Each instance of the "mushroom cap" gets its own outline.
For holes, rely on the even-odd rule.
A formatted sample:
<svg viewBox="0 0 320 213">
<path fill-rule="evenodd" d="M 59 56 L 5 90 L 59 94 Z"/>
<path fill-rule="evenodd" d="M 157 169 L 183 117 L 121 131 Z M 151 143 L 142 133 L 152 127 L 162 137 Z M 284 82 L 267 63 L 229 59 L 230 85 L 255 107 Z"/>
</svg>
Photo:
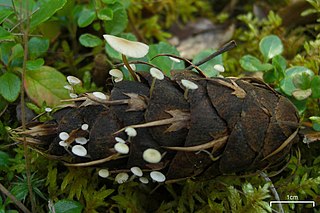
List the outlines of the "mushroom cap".
<svg viewBox="0 0 320 213">
<path fill-rule="evenodd" d="M 65 85 L 64 88 L 70 91 L 74 90 L 73 89 L 71 85 Z"/>
<path fill-rule="evenodd" d="M 128 145 L 127 145 L 124 143 L 119 143 L 119 142 L 115 144 L 114 147 L 114 148 L 118 153 L 123 154 L 127 154 L 129 153 L 129 149 Z"/>
<path fill-rule="evenodd" d="M 158 80 L 162 80 L 164 79 L 164 75 L 162 71 L 156 68 L 152 67 L 150 70 L 150 73 L 152 77 L 158 79 Z"/>
<path fill-rule="evenodd" d="M 172 57 L 168 56 L 170 57 L 168 58 L 174 62 L 179 63 L 181 61 L 179 59 Z"/>
<path fill-rule="evenodd" d="M 129 177 L 130 176 L 126 173 L 123 172 L 119 173 L 118 173 L 115 178 L 115 181 L 119 184 L 121 184 L 127 181 Z"/>
<path fill-rule="evenodd" d="M 76 139 L 75 137 L 75 142 L 79 144 L 83 145 L 87 144 L 88 141 L 89 140 L 84 137 L 77 137 Z"/>
<path fill-rule="evenodd" d="M 143 153 L 143 158 L 146 162 L 151 163 L 158 163 L 160 162 L 162 157 L 160 152 L 158 150 L 151 148 L 146 149 Z"/>
<path fill-rule="evenodd" d="M 216 64 L 216 66 L 215 64 L 213 68 L 217 71 L 220 72 L 224 72 L 225 70 L 225 68 L 220 64 Z"/>
<path fill-rule="evenodd" d="M 100 169 L 98 173 L 99 176 L 103 178 L 107 178 L 110 174 L 109 170 L 107 169 Z"/>
<path fill-rule="evenodd" d="M 141 177 L 143 174 L 142 170 L 138 167 L 133 167 L 130 169 L 133 174 L 139 177 Z"/>
<path fill-rule="evenodd" d="M 137 131 L 133 128 L 132 127 L 128 127 L 124 129 L 126 130 L 125 131 L 129 137 L 135 137 L 137 135 Z"/>
<path fill-rule="evenodd" d="M 72 98 L 77 98 L 79 96 L 77 94 L 73 93 L 69 93 L 69 96 Z"/>
<path fill-rule="evenodd" d="M 104 100 L 108 99 L 107 98 L 107 97 L 104 93 L 100 92 L 93 92 L 92 94 L 97 98 Z"/>
<path fill-rule="evenodd" d="M 106 35 L 103 35 L 104 38 L 108 43 L 111 47 L 120 53 L 127 56 L 134 58 L 141 58 L 145 56 L 148 52 L 149 50 L 149 46 L 143 43 L 135 41 L 130 41 L 126 39 L 110 35 L 104 34 Z"/>
<path fill-rule="evenodd" d="M 111 69 L 109 72 L 109 74 L 115 78 L 114 82 L 115 80 L 115 82 L 119 82 L 123 80 L 123 74 L 121 70 L 117 69 Z"/>
<path fill-rule="evenodd" d="M 166 179 L 165 175 L 158 171 L 153 171 L 150 173 L 150 177 L 153 178 L 151 179 L 157 182 L 164 182 Z"/>
<path fill-rule="evenodd" d="M 149 180 L 145 177 L 140 177 L 139 180 L 141 183 L 148 184 L 149 182 Z"/>
<path fill-rule="evenodd" d="M 81 125 L 81 129 L 85 131 L 88 130 L 89 126 L 89 125 L 85 123 L 86 124 L 83 124 Z"/>
<path fill-rule="evenodd" d="M 119 143 L 126 143 L 126 141 L 119 137 L 115 137 L 115 140 Z"/>
<path fill-rule="evenodd" d="M 67 143 L 63 140 L 59 142 L 59 145 L 63 147 L 68 147 L 68 143 Z"/>
<path fill-rule="evenodd" d="M 194 90 L 198 88 L 198 85 L 194 83 L 191 81 L 184 79 L 181 80 L 182 85 L 188 89 Z"/>
<path fill-rule="evenodd" d="M 66 132 L 60 132 L 59 134 L 59 138 L 64 141 L 68 139 L 69 138 L 69 134 Z"/>
<path fill-rule="evenodd" d="M 73 154 L 78 155 L 76 156 L 80 156 L 82 157 L 87 155 L 87 150 L 81 145 L 75 145 L 71 148 L 73 149 L 71 150 Z"/>
<path fill-rule="evenodd" d="M 81 83 L 81 80 L 74 76 L 67 76 L 67 81 L 68 81 L 70 85 L 76 85 Z"/>
<path fill-rule="evenodd" d="M 48 107 L 46 107 L 45 110 L 47 112 L 52 112 L 52 108 Z"/>
</svg>

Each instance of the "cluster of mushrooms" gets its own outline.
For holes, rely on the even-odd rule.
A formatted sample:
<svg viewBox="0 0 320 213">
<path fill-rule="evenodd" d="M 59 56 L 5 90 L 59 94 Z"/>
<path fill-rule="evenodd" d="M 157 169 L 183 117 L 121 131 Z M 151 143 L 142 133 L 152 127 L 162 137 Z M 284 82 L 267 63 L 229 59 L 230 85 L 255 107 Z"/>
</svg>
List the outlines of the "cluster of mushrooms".
<svg viewBox="0 0 320 213">
<path fill-rule="evenodd" d="M 257 79 L 215 78 L 207 78 L 205 74 L 195 66 L 197 72 L 188 70 L 171 72 L 171 78 L 164 75 L 158 67 L 151 65 L 150 72 L 138 72 L 128 58 L 142 58 L 148 53 L 149 49 L 148 45 L 138 42 L 128 40 L 110 35 L 103 35 L 109 45 L 121 54 L 124 66 L 128 70 L 134 81 L 125 81 L 122 71 L 116 68 L 109 71 L 114 83 L 114 87 L 110 94 L 99 92 L 80 94 L 75 93 L 74 86 L 82 82 L 74 76 L 67 76 L 69 84 L 64 87 L 70 92 L 71 101 L 77 103 L 72 107 L 66 107 L 51 114 L 54 120 L 28 128 L 29 134 L 33 141 L 37 140 L 42 146 L 42 151 L 49 156 L 61 159 L 65 165 L 77 167 L 94 166 L 98 168 L 98 175 L 102 178 L 113 178 L 111 174 L 115 174 L 114 180 L 118 183 L 123 183 L 137 177 L 141 183 L 147 183 L 151 180 L 157 182 L 169 182 L 188 178 L 209 179 L 218 175 L 251 172 L 270 168 L 284 162 L 290 150 L 291 145 L 299 140 L 298 131 L 299 121 L 296 109 L 287 98 L 283 97 L 267 85 Z M 212 67 L 218 72 L 224 72 L 224 67 L 219 64 Z M 172 60 L 177 61 L 176 57 L 168 54 Z M 44 130 L 36 132 L 31 128 L 39 130 Z"/>
</svg>

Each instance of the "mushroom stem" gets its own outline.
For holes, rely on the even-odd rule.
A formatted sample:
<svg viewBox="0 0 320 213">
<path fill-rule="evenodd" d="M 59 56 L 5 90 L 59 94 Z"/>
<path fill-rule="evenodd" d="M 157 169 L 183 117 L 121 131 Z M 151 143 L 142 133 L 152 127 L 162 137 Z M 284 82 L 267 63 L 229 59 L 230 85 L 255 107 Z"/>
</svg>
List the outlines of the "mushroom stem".
<svg viewBox="0 0 320 213">
<path fill-rule="evenodd" d="M 184 97 L 187 101 L 188 97 L 188 93 L 189 89 L 187 87 L 184 92 Z"/>
<path fill-rule="evenodd" d="M 156 78 L 153 78 L 149 92 L 150 92 L 150 98 L 151 100 L 153 90 L 155 86 Z"/>
<path fill-rule="evenodd" d="M 131 68 L 127 59 L 125 55 L 122 54 L 122 59 L 124 64 L 130 73 L 132 77 L 133 77 L 135 81 L 139 81 L 135 73 L 132 68 Z"/>
</svg>

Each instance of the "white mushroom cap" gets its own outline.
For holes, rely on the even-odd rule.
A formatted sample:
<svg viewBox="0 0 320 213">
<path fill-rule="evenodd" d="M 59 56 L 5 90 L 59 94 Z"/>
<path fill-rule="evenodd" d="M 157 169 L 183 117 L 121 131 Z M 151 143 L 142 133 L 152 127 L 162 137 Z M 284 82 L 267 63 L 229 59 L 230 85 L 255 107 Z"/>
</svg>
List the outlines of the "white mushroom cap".
<svg viewBox="0 0 320 213">
<path fill-rule="evenodd" d="M 66 143 L 66 142 L 62 140 L 62 141 L 59 142 L 59 145 L 63 147 L 68 147 L 68 143 Z"/>
<path fill-rule="evenodd" d="M 134 41 L 130 41 L 126 39 L 110 35 L 104 34 L 106 35 L 103 35 L 104 38 L 108 43 L 111 47 L 120 53 L 127 56 L 134 58 L 141 58 L 145 56 L 148 52 L 149 50 L 149 46 L 143 43 Z"/>
<path fill-rule="evenodd" d="M 132 68 L 131 69 L 135 71 L 136 69 L 136 68 L 135 64 L 130 64 L 128 65 Z M 126 68 L 128 67 L 124 66 L 125 69 L 128 69 Z"/>
<path fill-rule="evenodd" d="M 59 137 L 60 139 L 64 141 L 68 139 L 69 138 L 69 134 L 66 132 L 60 132 Z"/>
<path fill-rule="evenodd" d="M 137 133 L 135 129 L 131 127 L 127 127 L 126 129 L 125 127 L 125 131 L 129 137 L 134 137 L 138 134 Z"/>
<path fill-rule="evenodd" d="M 78 96 L 78 95 L 74 93 L 70 93 L 69 96 L 72 98 L 77 98 Z"/>
<path fill-rule="evenodd" d="M 164 182 L 166 179 L 165 175 L 158 171 L 153 171 L 150 173 L 150 177 L 153 178 L 151 179 L 157 182 Z"/>
<path fill-rule="evenodd" d="M 83 124 L 81 125 L 81 129 L 85 131 L 88 130 L 89 126 L 89 125 L 85 123 L 86 124 Z"/>
<path fill-rule="evenodd" d="M 143 174 L 142 170 L 138 167 L 133 167 L 130 169 L 133 174 L 139 177 L 141 177 Z"/>
<path fill-rule="evenodd" d="M 47 112 L 52 112 L 52 108 L 48 107 L 46 107 L 45 110 Z"/>
<path fill-rule="evenodd" d="M 181 62 L 180 61 L 179 59 L 172 57 L 169 56 L 169 59 L 177 63 Z"/>
<path fill-rule="evenodd" d="M 126 141 L 119 137 L 115 137 L 115 140 L 119 143 L 126 143 Z"/>
<path fill-rule="evenodd" d="M 70 91 L 74 90 L 73 89 L 71 85 L 65 85 L 64 88 Z"/>
<path fill-rule="evenodd" d="M 130 176 L 126 173 L 122 172 L 122 173 L 117 174 L 115 178 L 115 181 L 119 184 L 121 184 L 127 181 L 129 177 Z"/>
<path fill-rule="evenodd" d="M 188 80 L 182 79 L 181 82 L 185 88 L 186 87 L 188 89 L 194 90 L 198 88 L 198 85 Z"/>
<path fill-rule="evenodd" d="M 158 79 L 158 80 L 162 80 L 164 79 L 164 75 L 163 72 L 156 68 L 152 67 L 150 70 L 150 73 L 152 77 Z"/>
<path fill-rule="evenodd" d="M 78 156 L 86 156 L 87 154 L 87 150 L 81 145 L 75 145 L 76 146 L 73 146 L 71 151 L 73 151 L 71 152 Z"/>
<path fill-rule="evenodd" d="M 81 80 L 74 76 L 67 76 L 67 81 L 68 81 L 70 85 L 76 85 L 81 83 Z"/>
<path fill-rule="evenodd" d="M 141 183 L 148 184 L 149 182 L 149 180 L 145 177 L 140 177 L 139 180 Z"/>
<path fill-rule="evenodd" d="M 84 137 L 77 137 L 76 139 L 75 137 L 75 142 L 79 144 L 83 145 L 87 144 L 88 141 L 89 140 Z"/>
<path fill-rule="evenodd" d="M 109 170 L 107 169 L 100 169 L 98 173 L 99 176 L 103 178 L 107 178 L 110 174 Z"/>
<path fill-rule="evenodd" d="M 213 68 L 217 71 L 220 72 L 224 72 L 225 70 L 225 68 L 220 64 L 216 64 L 216 66 L 215 64 Z"/>
<path fill-rule="evenodd" d="M 108 99 L 107 98 L 107 97 L 104 93 L 100 92 L 93 92 L 92 94 L 97 98 L 104 100 Z"/>
<path fill-rule="evenodd" d="M 116 143 L 114 146 L 114 148 L 118 153 L 123 154 L 127 154 L 129 153 L 129 149 L 128 145 L 127 145 L 124 143 Z"/>
<path fill-rule="evenodd" d="M 117 69 L 111 69 L 109 72 L 109 74 L 115 78 L 114 80 L 115 82 L 119 82 L 123 80 L 123 72 L 122 74 L 121 70 Z"/>
<path fill-rule="evenodd" d="M 158 163 L 160 162 L 162 157 L 160 152 L 158 150 L 151 148 L 146 149 L 143 153 L 143 158 L 146 162 L 151 163 Z"/>
</svg>

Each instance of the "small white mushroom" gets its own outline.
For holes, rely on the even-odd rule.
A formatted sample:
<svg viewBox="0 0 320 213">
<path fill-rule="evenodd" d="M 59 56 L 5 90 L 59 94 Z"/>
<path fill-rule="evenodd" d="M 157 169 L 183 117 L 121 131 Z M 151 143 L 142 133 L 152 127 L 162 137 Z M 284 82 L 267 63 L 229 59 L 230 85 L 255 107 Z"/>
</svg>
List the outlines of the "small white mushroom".
<svg viewBox="0 0 320 213">
<path fill-rule="evenodd" d="M 119 137 L 115 137 L 115 140 L 119 143 L 126 143 L 126 141 Z"/>
<path fill-rule="evenodd" d="M 130 176 L 126 173 L 122 172 L 122 173 L 117 174 L 115 178 L 115 181 L 119 184 L 121 184 L 127 181 L 129 177 Z"/>
<path fill-rule="evenodd" d="M 172 57 L 168 56 L 170 57 L 168 58 L 174 62 L 179 63 L 181 61 L 179 59 Z"/>
<path fill-rule="evenodd" d="M 153 178 L 151 179 L 157 182 L 164 182 L 166 179 L 165 175 L 158 171 L 153 171 L 150 173 L 150 177 Z"/>
<path fill-rule="evenodd" d="M 72 150 L 72 153 L 78 156 L 81 156 L 82 157 L 87 155 L 87 150 L 81 145 L 75 145 L 74 147 L 73 145 L 71 152 Z"/>
<path fill-rule="evenodd" d="M 81 129 L 85 131 L 88 130 L 89 126 L 89 125 L 85 123 L 86 124 L 83 124 L 81 125 Z"/>
<path fill-rule="evenodd" d="M 77 98 L 79 96 L 77 94 L 73 93 L 69 93 L 69 96 L 72 98 Z"/>
<path fill-rule="evenodd" d="M 107 169 L 100 169 L 98 173 L 99 176 L 103 178 L 107 178 L 110 174 L 109 170 Z"/>
<path fill-rule="evenodd" d="M 149 180 L 145 177 L 140 177 L 139 180 L 141 183 L 148 184 L 149 182 Z"/>
<path fill-rule="evenodd" d="M 83 145 L 87 144 L 88 141 L 89 140 L 84 137 L 77 137 L 76 139 L 75 137 L 75 142 L 79 144 Z"/>
<path fill-rule="evenodd" d="M 220 64 L 216 64 L 216 66 L 215 64 L 213 68 L 217 71 L 220 72 L 220 73 L 225 71 L 225 68 Z"/>
<path fill-rule="evenodd" d="M 146 162 L 151 163 L 158 163 L 160 162 L 162 157 L 160 152 L 158 150 L 151 148 L 146 149 L 143 153 L 143 158 Z"/>
<path fill-rule="evenodd" d="M 68 143 L 66 143 L 66 142 L 62 140 L 62 141 L 59 142 L 59 145 L 63 147 L 68 147 Z"/>
<path fill-rule="evenodd" d="M 127 145 L 124 143 L 116 143 L 114 146 L 114 148 L 118 153 L 123 154 L 127 154 L 129 153 L 129 149 L 128 145 Z"/>
<path fill-rule="evenodd" d="M 143 174 L 142 170 L 138 167 L 133 167 L 130 169 L 132 173 L 136 176 L 141 177 Z"/>
<path fill-rule="evenodd" d="M 107 98 L 107 97 L 104 93 L 100 92 L 93 92 L 92 94 L 97 98 L 104 100 L 108 99 Z"/>
<path fill-rule="evenodd" d="M 67 80 L 69 83 L 69 84 L 73 86 L 81 83 L 81 80 L 74 76 L 67 76 Z"/>
<path fill-rule="evenodd" d="M 129 143 L 130 142 L 132 137 L 135 137 L 137 135 L 137 131 L 133 128 L 132 127 L 128 127 L 126 128 L 125 129 L 126 134 L 127 132 L 128 138 Z"/>
<path fill-rule="evenodd" d="M 123 74 L 121 70 L 117 69 L 111 69 L 109 72 L 109 74 L 113 77 L 115 82 L 119 82 L 123 80 Z"/>
<path fill-rule="evenodd" d="M 52 108 L 48 107 L 46 107 L 45 110 L 47 112 L 52 112 Z"/>
<path fill-rule="evenodd" d="M 60 132 L 59 134 L 59 138 L 64 141 L 68 139 L 69 138 L 69 134 L 66 132 Z"/>
<path fill-rule="evenodd" d="M 74 90 L 72 89 L 74 88 L 70 85 L 65 85 L 64 88 L 70 91 Z"/>
<path fill-rule="evenodd" d="M 134 58 L 141 58 L 145 56 L 148 52 L 149 50 L 149 46 L 145 44 L 140 42 L 132 41 L 122 38 L 111 35 L 106 34 L 102 36 L 104 37 L 104 38 L 111 47 L 117 51 L 122 54 L 122 59 L 125 66 L 136 81 L 138 81 L 138 79 L 134 71 L 130 66 L 126 56 Z"/>
<path fill-rule="evenodd" d="M 188 93 L 189 89 L 194 90 L 198 88 L 198 85 L 194 83 L 191 81 L 184 79 L 181 80 L 182 85 L 186 88 L 184 94 L 184 98 L 187 99 L 188 97 Z"/>
<path fill-rule="evenodd" d="M 152 83 L 150 89 L 150 98 L 151 98 L 153 90 L 155 85 L 156 79 L 161 80 L 165 79 L 164 78 L 164 74 L 158 69 L 153 67 L 150 69 L 150 73 L 153 78 Z"/>
<path fill-rule="evenodd" d="M 107 34 L 103 35 L 104 38 L 110 46 L 118 52 L 129 57 L 136 58 L 141 58 L 145 56 L 148 52 L 149 50 L 149 46 L 145 44 L 140 42 L 132 41 L 122 38 L 111 35 L 108 35 Z"/>
</svg>

